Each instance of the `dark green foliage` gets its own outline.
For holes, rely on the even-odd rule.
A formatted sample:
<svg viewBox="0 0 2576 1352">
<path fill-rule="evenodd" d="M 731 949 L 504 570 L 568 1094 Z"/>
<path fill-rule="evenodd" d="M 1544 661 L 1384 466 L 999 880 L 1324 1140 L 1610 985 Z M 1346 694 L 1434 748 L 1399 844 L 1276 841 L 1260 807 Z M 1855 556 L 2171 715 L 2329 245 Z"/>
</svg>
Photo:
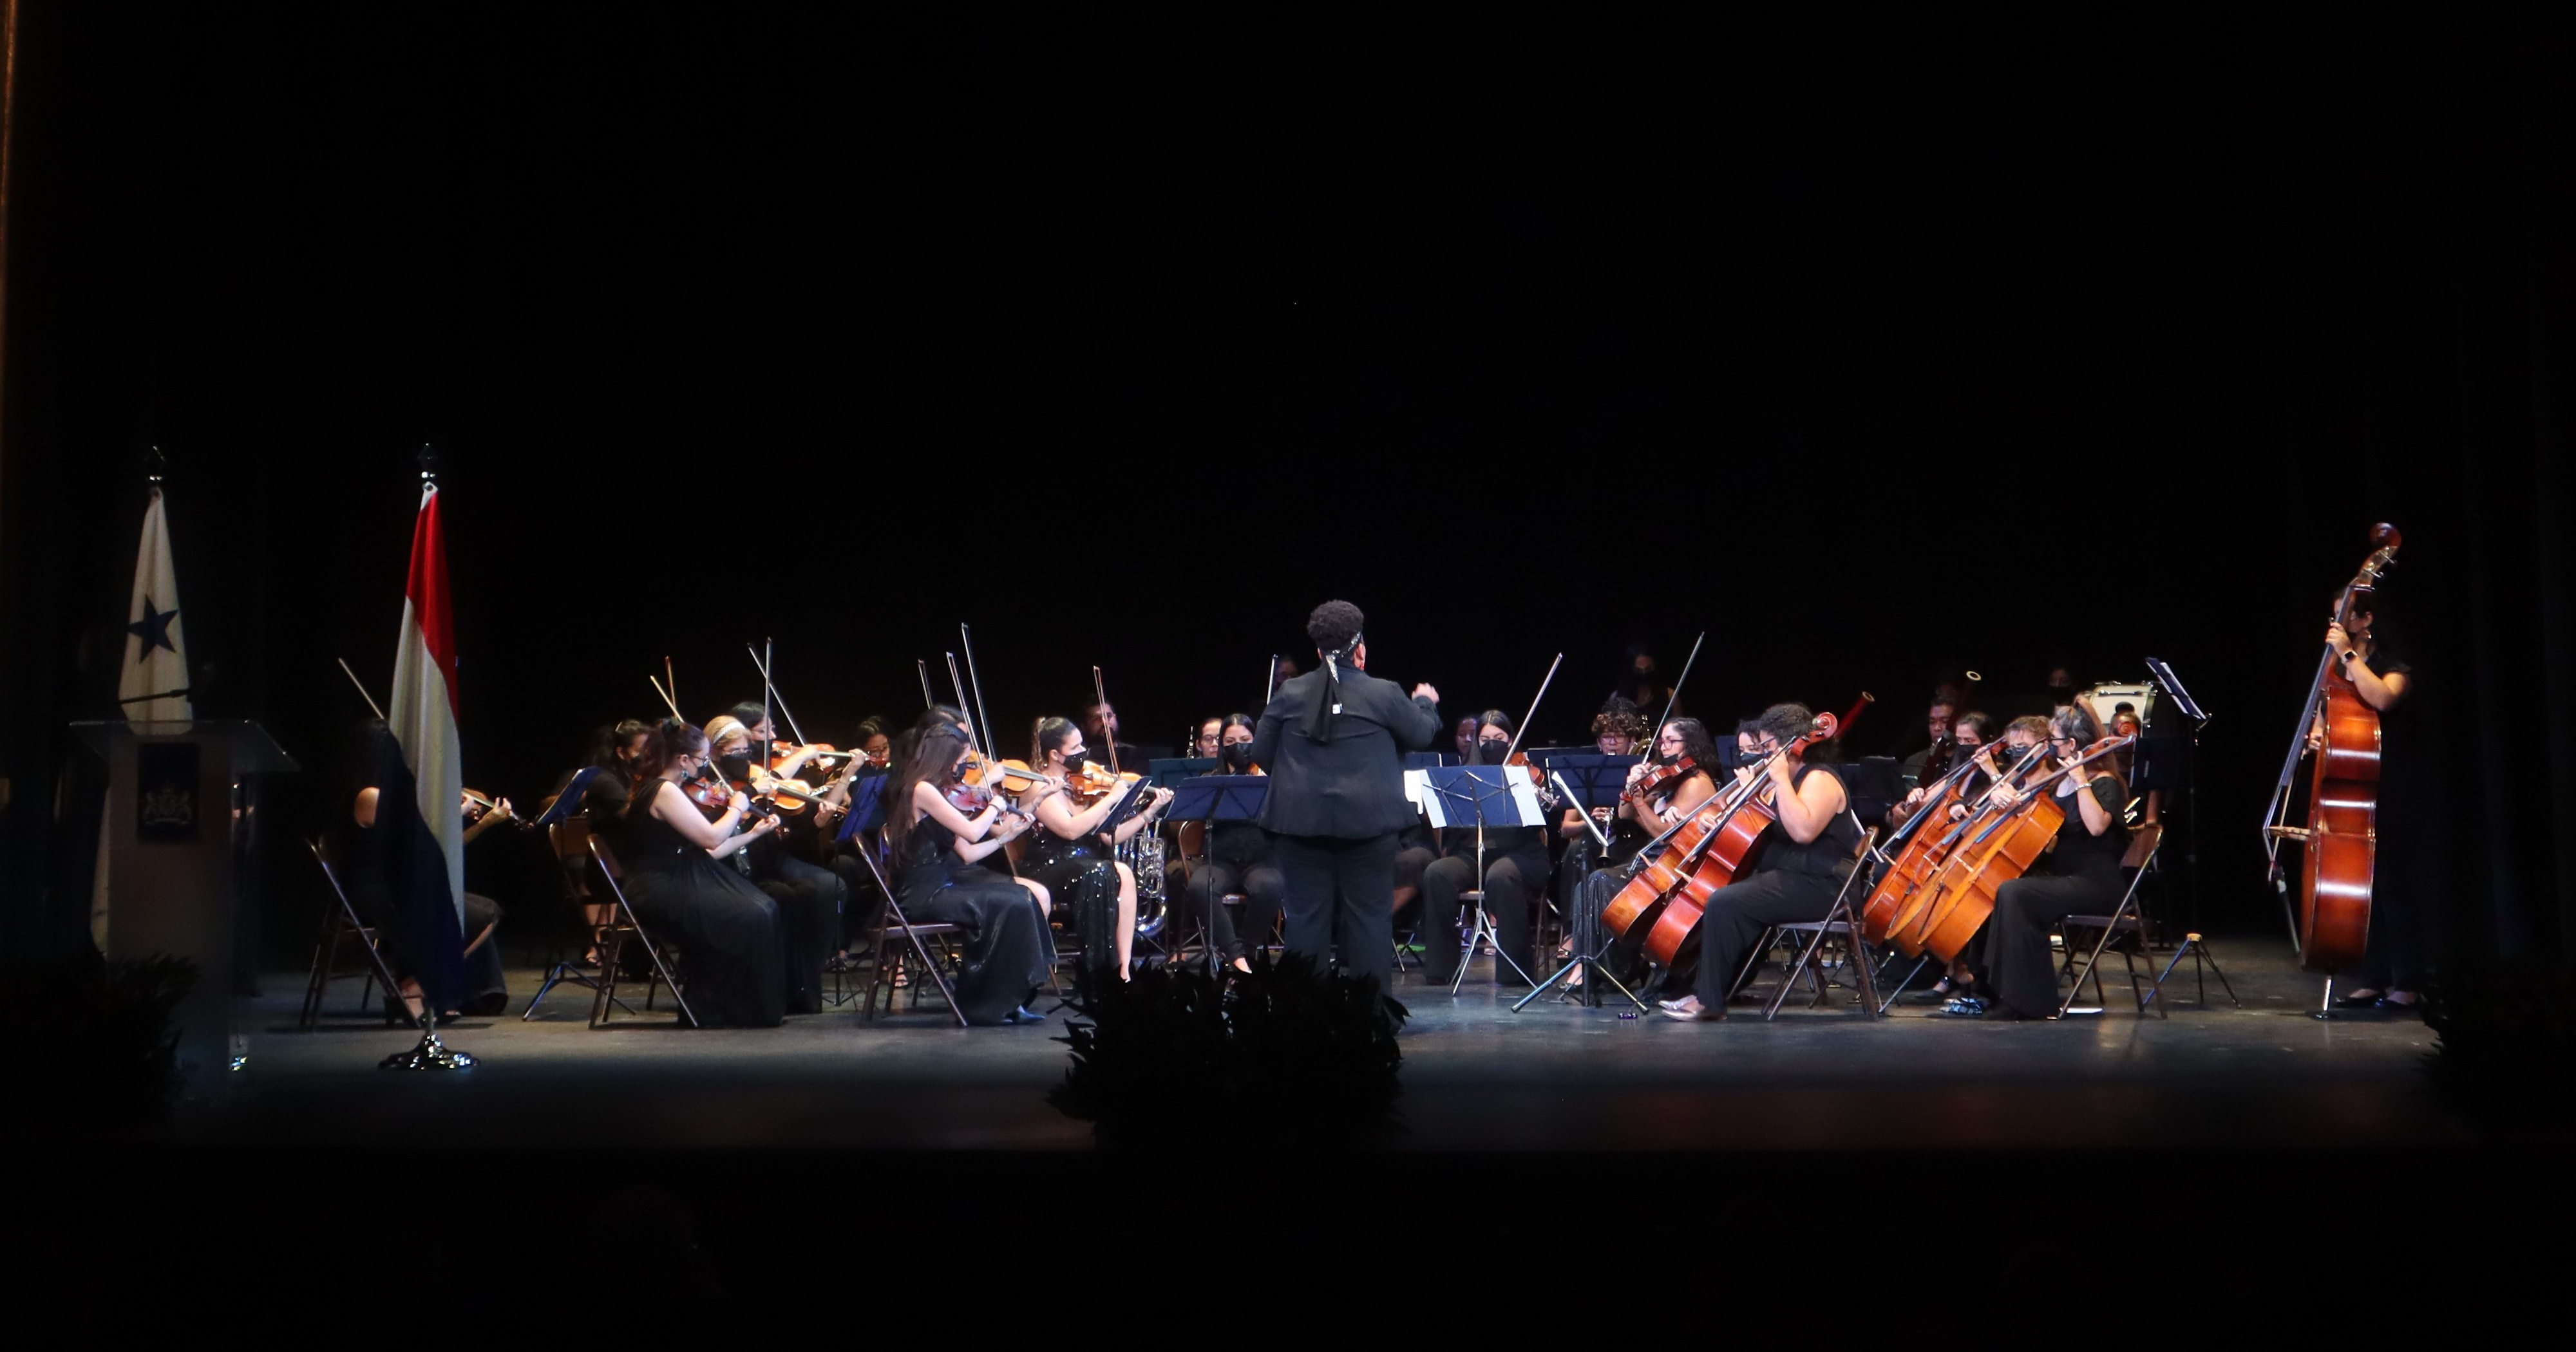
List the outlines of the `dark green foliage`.
<svg viewBox="0 0 2576 1352">
<path fill-rule="evenodd" d="M 1069 1023 L 1072 1066 L 1048 1100 L 1067 1115 L 1094 1122 L 1095 1137 L 1104 1147 L 1239 1152 L 1247 1149 L 1328 1150 L 1376 1146 L 1397 1130 L 1394 1111 L 1401 1055 L 1395 1035 L 1407 1012 L 1370 982 L 1337 973 L 1319 974 L 1305 957 L 1254 955 L 1252 972 L 1223 981 L 1198 968 L 1149 967 L 1129 983 L 1078 977 L 1074 1006 L 1081 1017 Z"/>
<path fill-rule="evenodd" d="M 2542 1126 L 2564 1131 L 2576 1112 L 2576 977 L 2553 962 L 2537 961 L 2468 967 L 2450 972 L 2426 989 L 2424 1018 L 2439 1038 L 2426 1064 L 2436 1091 L 2453 1106 L 2493 1126 Z"/>
<path fill-rule="evenodd" d="M 0 1135 L 10 1139 L 92 1139 L 151 1126 L 165 1119 L 176 1092 L 174 1011 L 198 978 L 196 965 L 180 958 L 158 958 L 108 963 L 90 952 L 76 957 L 0 967 L 0 1069 L 12 1082 L 10 1092 L 0 1096 Z"/>
</svg>

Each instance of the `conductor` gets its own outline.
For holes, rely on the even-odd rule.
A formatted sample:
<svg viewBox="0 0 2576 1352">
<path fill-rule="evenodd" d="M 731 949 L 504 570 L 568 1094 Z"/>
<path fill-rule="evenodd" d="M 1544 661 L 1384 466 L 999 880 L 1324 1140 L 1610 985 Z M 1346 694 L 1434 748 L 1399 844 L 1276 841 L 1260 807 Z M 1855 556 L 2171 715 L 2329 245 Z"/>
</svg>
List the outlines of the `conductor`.
<svg viewBox="0 0 2576 1352">
<path fill-rule="evenodd" d="M 1270 786 L 1257 823 L 1271 834 L 1283 877 L 1285 946 L 1322 966 L 1337 944 L 1342 970 L 1375 978 L 1383 995 L 1391 982 L 1393 881 L 1399 835 L 1418 815 L 1403 793 L 1403 753 L 1429 748 L 1442 731 L 1434 688 L 1419 683 L 1408 699 L 1395 683 L 1367 675 L 1362 612 L 1349 602 L 1334 600 L 1315 608 L 1306 626 L 1322 664 L 1283 683 L 1261 716 L 1252 746 L 1252 760 L 1269 770 Z"/>
</svg>

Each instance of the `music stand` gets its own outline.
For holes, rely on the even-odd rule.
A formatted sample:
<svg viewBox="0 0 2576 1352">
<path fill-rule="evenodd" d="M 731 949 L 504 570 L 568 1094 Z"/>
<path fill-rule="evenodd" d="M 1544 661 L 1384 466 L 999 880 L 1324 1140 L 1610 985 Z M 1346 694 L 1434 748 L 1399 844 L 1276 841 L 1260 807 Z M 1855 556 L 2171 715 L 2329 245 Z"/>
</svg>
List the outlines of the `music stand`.
<svg viewBox="0 0 2576 1352">
<path fill-rule="evenodd" d="M 580 805 L 590 784 L 602 770 L 597 766 L 585 766 L 576 771 L 548 809 L 529 825 L 539 829 L 547 828 L 569 817 Z"/>
<path fill-rule="evenodd" d="M 1526 984 L 1536 984 L 1500 946 L 1485 905 L 1485 830 L 1488 824 L 1529 827 L 1544 825 L 1526 770 L 1516 765 L 1479 765 L 1426 769 L 1424 808 L 1435 830 L 1445 828 L 1463 811 L 1472 814 L 1476 831 L 1474 882 L 1475 915 L 1450 989 L 1455 995 L 1481 941 L 1501 964 L 1509 967 Z"/>
<path fill-rule="evenodd" d="M 1148 763 L 1146 778 L 1158 787 L 1174 787 L 1191 778 L 1219 774 L 1220 762 L 1217 758 L 1180 757 L 1152 758 Z"/>
<path fill-rule="evenodd" d="M 1583 813 L 1584 824 L 1603 845 L 1605 867 L 1608 839 L 1589 815 L 1594 808 L 1616 808 L 1624 792 L 1629 769 L 1643 758 L 1636 756 L 1611 756 L 1593 752 L 1560 752 L 1548 756 L 1548 768 L 1561 793 Z M 1588 918 L 1574 935 L 1574 957 L 1511 1007 L 1517 1012 L 1580 969 L 1584 974 L 1580 1002 L 1586 1007 L 1600 1007 L 1599 982 L 1607 981 L 1642 1012 L 1647 1008 L 1635 994 L 1608 971 L 1602 960 L 1609 944 L 1598 939 Z M 1568 905 L 1579 904 L 1569 897 Z"/>
<path fill-rule="evenodd" d="M 2187 878 L 2185 904 L 2189 916 L 2187 927 L 2198 927 L 2198 875 L 2197 830 L 2199 807 L 2196 792 L 2196 774 L 2199 738 L 2211 716 L 2188 692 L 2168 662 L 2151 656 L 2144 659 L 2155 685 L 2171 697 L 2176 708 L 2190 721 L 2183 761 L 2183 793 L 2188 812 L 2184 856 Z M 2281 890 L 2294 948 L 2299 944 L 2296 914 L 2285 887 Z M 2147 754 L 2146 739 L 2142 737 L 2139 748 L 2141 759 Z"/>
<path fill-rule="evenodd" d="M 1459 766 L 1460 758 L 1452 753 L 1423 751 L 1405 753 L 1402 767 L 1409 771 Z"/>
<path fill-rule="evenodd" d="M 873 829 L 884 822 L 884 794 L 890 779 L 890 770 L 879 767 L 868 767 L 855 772 L 850 778 L 849 791 L 842 824 L 835 836 L 836 843 L 847 843 L 863 832 Z"/>
<path fill-rule="evenodd" d="M 1267 776 L 1245 775 L 1207 775 L 1183 779 L 1172 786 L 1175 796 L 1165 816 L 1174 821 L 1234 822 L 1256 820 L 1265 801 L 1270 781 Z M 1213 944 L 1214 920 L 1223 900 L 1214 887 L 1206 888 L 1208 913 L 1203 922 L 1203 945 L 1212 975 L 1220 965 Z"/>
</svg>

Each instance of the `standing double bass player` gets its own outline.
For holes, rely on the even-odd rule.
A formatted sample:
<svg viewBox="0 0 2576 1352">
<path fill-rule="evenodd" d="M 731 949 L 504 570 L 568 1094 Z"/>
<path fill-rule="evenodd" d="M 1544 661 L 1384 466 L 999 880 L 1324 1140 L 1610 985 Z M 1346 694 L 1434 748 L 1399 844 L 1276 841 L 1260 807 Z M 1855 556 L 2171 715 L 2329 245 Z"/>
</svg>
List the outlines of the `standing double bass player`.
<svg viewBox="0 0 2576 1352">
<path fill-rule="evenodd" d="M 1249 755 L 1270 772 L 1270 787 L 1257 823 L 1271 834 L 1283 880 L 1285 948 L 1322 964 L 1336 948 L 1343 971 L 1375 978 L 1382 995 L 1390 983 L 1393 954 L 1392 911 L 1397 837 L 1417 816 L 1403 789 L 1403 754 L 1429 748 L 1442 731 L 1434 688 L 1419 683 L 1409 697 L 1394 683 L 1368 675 L 1362 611 L 1338 599 L 1316 607 L 1306 624 L 1321 666 L 1281 684 L 1259 719 Z"/>
</svg>

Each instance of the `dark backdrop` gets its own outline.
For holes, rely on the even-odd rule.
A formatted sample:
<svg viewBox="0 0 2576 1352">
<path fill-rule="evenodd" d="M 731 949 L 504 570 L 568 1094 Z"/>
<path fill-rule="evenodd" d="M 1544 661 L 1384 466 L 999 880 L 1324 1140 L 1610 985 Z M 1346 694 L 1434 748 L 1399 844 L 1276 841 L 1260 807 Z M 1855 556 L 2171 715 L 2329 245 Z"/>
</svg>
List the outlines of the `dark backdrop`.
<svg viewBox="0 0 2576 1352">
<path fill-rule="evenodd" d="M 2061 659 L 2090 681 L 2171 659 L 2215 713 L 2202 768 L 2207 919 L 2277 929 L 2254 829 L 2334 591 L 2382 518 L 2409 538 L 2387 598 L 2424 664 L 2448 782 L 2446 932 L 2473 947 L 2554 948 L 2570 916 L 2567 477 L 2569 163 L 2566 21 L 2544 6 L 2409 17 L 2077 16 L 1644 30 L 1512 7 L 1448 28 L 1189 21 L 932 27 L 741 19 L 35 4 L 23 18 L 0 519 L 10 945 L 71 942 L 88 850 L 61 724 L 108 710 L 148 444 L 165 448 L 187 630 L 208 715 L 258 717 L 317 769 L 359 705 L 330 659 L 388 680 L 422 442 L 443 453 L 469 784 L 532 799 L 604 720 L 656 711 L 644 676 L 669 654 L 692 719 L 758 692 L 742 641 L 774 635 L 783 690 L 813 737 L 919 705 L 914 669 L 972 621 L 997 723 L 1072 710 L 1100 664 L 1135 740 L 1173 742 L 1192 716 L 1253 703 L 1259 671 L 1327 595 L 1367 607 L 1380 672 L 1440 685 L 1448 713 L 1525 705 L 1553 653 L 1567 656 L 1537 736 L 1577 740 L 1630 638 L 1654 640 L 1669 666 L 1708 629 L 1693 703 L 1727 717 L 1788 696 L 1839 708 L 1865 687 L 1885 697 L 1859 748 L 1910 725 L 1936 672 L 1964 665 L 2017 689 Z M 281 788 L 277 825 L 317 825 L 318 775 Z"/>
</svg>

